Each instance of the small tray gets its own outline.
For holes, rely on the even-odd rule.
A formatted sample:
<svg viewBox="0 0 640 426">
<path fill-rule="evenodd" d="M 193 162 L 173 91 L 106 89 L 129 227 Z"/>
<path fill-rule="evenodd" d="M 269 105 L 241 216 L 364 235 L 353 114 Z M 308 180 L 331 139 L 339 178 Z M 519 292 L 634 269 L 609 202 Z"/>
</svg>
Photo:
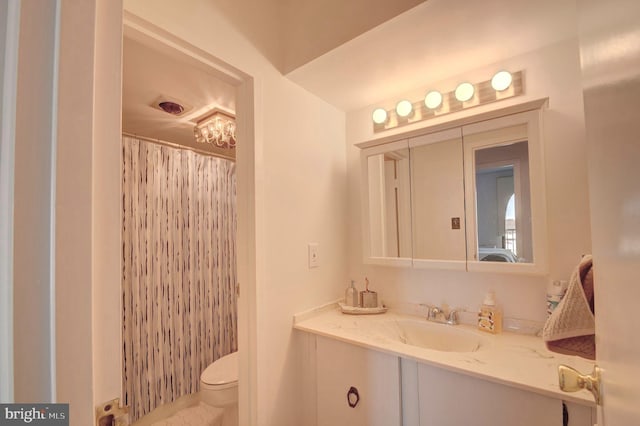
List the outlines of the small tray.
<svg viewBox="0 0 640 426">
<path fill-rule="evenodd" d="M 385 313 L 389 309 L 385 306 L 380 306 L 373 308 L 368 308 L 349 306 L 342 303 L 339 303 L 342 313 L 346 314 L 355 315 L 379 314 Z"/>
</svg>

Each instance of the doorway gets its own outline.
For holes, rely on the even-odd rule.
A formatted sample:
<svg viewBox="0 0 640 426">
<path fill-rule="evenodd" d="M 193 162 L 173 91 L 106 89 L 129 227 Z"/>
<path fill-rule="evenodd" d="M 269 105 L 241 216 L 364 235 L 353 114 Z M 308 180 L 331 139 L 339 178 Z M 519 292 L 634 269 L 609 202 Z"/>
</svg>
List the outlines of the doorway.
<svg viewBox="0 0 640 426">
<path fill-rule="evenodd" d="M 214 76 L 222 83 L 218 86 L 230 86 L 234 90 L 235 104 L 237 146 L 235 150 L 237 185 L 237 281 L 242 284 L 242 297 L 238 297 L 238 344 L 240 357 L 239 362 L 239 403 L 242 423 L 249 422 L 249 417 L 255 409 L 250 389 L 255 388 L 250 384 L 255 382 L 255 368 L 249 365 L 255 365 L 255 339 L 251 337 L 251 312 L 255 312 L 255 239 L 254 230 L 251 225 L 254 221 L 253 201 L 254 197 L 253 180 L 254 172 L 253 81 L 252 77 L 234 68 L 201 50 L 131 14 L 124 12 L 124 41 L 131 40 L 176 59 L 178 58 L 196 69 Z M 194 108 L 193 117 L 200 117 L 202 112 Z M 218 105 L 223 109 L 229 109 L 229 105 Z M 193 127 L 189 125 L 191 133 Z"/>
</svg>

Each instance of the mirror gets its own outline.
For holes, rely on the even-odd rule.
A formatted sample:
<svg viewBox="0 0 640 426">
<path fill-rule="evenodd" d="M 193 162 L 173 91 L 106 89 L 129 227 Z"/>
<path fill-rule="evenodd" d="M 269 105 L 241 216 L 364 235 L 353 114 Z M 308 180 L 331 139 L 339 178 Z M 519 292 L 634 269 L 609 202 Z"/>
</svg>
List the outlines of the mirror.
<svg viewBox="0 0 640 426">
<path fill-rule="evenodd" d="M 475 150 L 475 186 L 476 192 L 477 256 L 476 260 L 500 262 L 520 262 L 533 263 L 533 257 L 531 241 L 530 200 L 528 157 L 528 145 L 527 140 L 511 144 Z"/>
<path fill-rule="evenodd" d="M 369 149 L 363 157 L 367 184 L 365 217 L 367 225 L 364 233 L 368 238 L 368 257 L 379 258 L 411 259 L 411 208 L 409 166 L 409 150 L 406 140 Z"/>
<path fill-rule="evenodd" d="M 430 268 L 542 274 L 546 272 L 546 207 L 542 149 L 539 136 L 539 109 L 470 124 L 455 126 L 446 130 L 413 136 L 408 139 L 364 148 L 361 154 L 363 189 L 363 227 L 365 263 L 386 264 Z"/>
<path fill-rule="evenodd" d="M 414 266 L 425 267 L 437 266 L 452 269 L 465 269 L 466 253 L 464 217 L 463 145 L 461 128 L 457 128 L 409 139 L 410 153 L 411 175 L 413 250 Z"/>
</svg>

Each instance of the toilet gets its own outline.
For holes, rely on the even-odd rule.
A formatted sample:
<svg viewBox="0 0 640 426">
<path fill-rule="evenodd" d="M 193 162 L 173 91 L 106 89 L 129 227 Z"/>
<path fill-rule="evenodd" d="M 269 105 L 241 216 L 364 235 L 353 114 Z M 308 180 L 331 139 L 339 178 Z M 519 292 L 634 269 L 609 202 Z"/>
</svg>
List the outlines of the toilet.
<svg viewBox="0 0 640 426">
<path fill-rule="evenodd" d="M 200 378 L 200 393 L 201 401 L 206 403 L 212 406 L 224 409 L 223 420 L 221 426 L 238 426 L 238 353 L 234 352 L 216 360 L 203 371 Z"/>
</svg>

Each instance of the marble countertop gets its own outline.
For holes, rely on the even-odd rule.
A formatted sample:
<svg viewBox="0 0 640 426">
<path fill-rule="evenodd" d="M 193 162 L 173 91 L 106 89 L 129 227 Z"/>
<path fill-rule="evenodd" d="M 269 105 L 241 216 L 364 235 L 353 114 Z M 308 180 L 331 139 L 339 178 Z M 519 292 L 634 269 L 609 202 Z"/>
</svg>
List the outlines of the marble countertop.
<svg viewBox="0 0 640 426">
<path fill-rule="evenodd" d="M 403 343 L 388 330 L 393 330 L 393 323 L 403 319 L 427 321 L 424 318 L 398 313 L 391 310 L 383 314 L 373 315 L 351 315 L 343 314 L 335 303 L 319 309 L 294 316 L 294 329 L 330 338 L 409 359 L 425 364 L 538 393 L 555 398 L 590 406 L 595 406 L 593 396 L 586 390 L 573 393 L 566 393 L 559 390 L 557 368 L 560 363 L 575 368 L 582 373 L 591 373 L 594 363 L 579 357 L 559 354 L 548 351 L 540 337 L 506 332 L 496 335 L 479 331 L 474 327 L 467 325 L 438 325 L 442 327 L 454 327 L 478 334 L 483 340 L 482 348 L 474 352 L 446 352 L 423 348 Z"/>
</svg>

